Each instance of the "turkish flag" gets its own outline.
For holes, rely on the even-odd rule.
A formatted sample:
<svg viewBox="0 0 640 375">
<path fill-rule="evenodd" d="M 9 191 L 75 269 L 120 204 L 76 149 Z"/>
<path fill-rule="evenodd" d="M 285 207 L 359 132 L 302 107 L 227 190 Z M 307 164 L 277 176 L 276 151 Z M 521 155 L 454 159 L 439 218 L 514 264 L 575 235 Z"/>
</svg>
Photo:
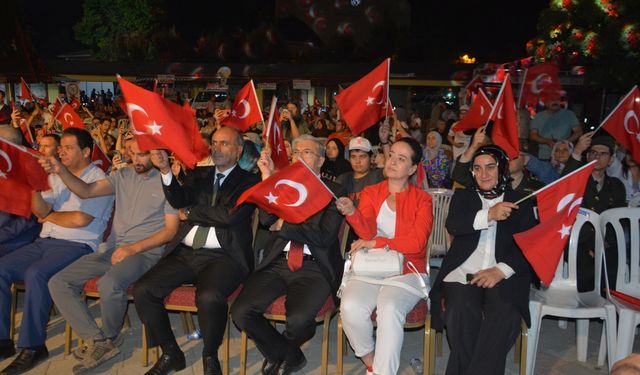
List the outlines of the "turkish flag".
<svg viewBox="0 0 640 375">
<path fill-rule="evenodd" d="M 102 150 L 96 143 L 94 143 L 91 158 L 92 162 L 107 174 L 111 166 L 111 161 Z"/>
<path fill-rule="evenodd" d="M 351 130 L 352 134 L 359 134 L 376 123 L 381 117 L 385 116 L 385 106 L 388 96 L 390 60 L 388 57 L 385 61 L 365 76 L 335 96 L 335 100 L 339 108 L 343 118 Z"/>
<path fill-rule="evenodd" d="M 33 147 L 34 143 L 35 145 L 35 140 L 31 132 L 31 130 L 26 120 L 20 117 L 19 122 L 20 129 L 27 143 Z"/>
<path fill-rule="evenodd" d="M 640 91 L 636 85 L 631 90 L 620 102 L 616 107 L 605 119 L 601 125 L 606 131 L 628 150 L 632 158 L 638 163 L 640 163 Z"/>
<path fill-rule="evenodd" d="M 251 80 L 237 93 L 231 111 L 230 115 L 222 120 L 221 124 L 239 129 L 242 132 L 247 131 L 250 127 L 250 126 L 263 120 L 261 110 L 252 80 Z"/>
<path fill-rule="evenodd" d="M 71 101 L 70 103 L 71 107 L 75 110 L 77 110 L 79 109 L 81 105 L 80 101 L 76 98 L 74 97 Z"/>
<path fill-rule="evenodd" d="M 458 132 L 479 128 L 487 122 L 493 106 L 483 90 L 479 90 L 474 100 L 465 116 L 456 124 L 454 130 Z"/>
<path fill-rule="evenodd" d="M 21 78 L 21 94 L 20 98 L 24 100 L 33 101 L 34 101 L 34 99 L 28 86 L 22 77 Z"/>
<path fill-rule="evenodd" d="M 69 104 L 65 103 L 57 113 L 55 118 L 62 124 L 63 130 L 70 127 L 74 127 L 84 129 L 85 125 L 80 117 L 73 108 Z"/>
<path fill-rule="evenodd" d="M 507 74 L 505 78 L 489 118 L 493 123 L 490 133 L 491 138 L 495 144 L 501 147 L 508 155 L 512 159 L 519 157 L 519 145 L 517 119 L 516 111 L 509 74 Z"/>
<path fill-rule="evenodd" d="M 284 142 L 284 140 L 278 111 L 274 111 L 271 125 L 268 130 L 267 139 L 268 144 L 271 150 L 271 158 L 274 163 L 275 168 L 279 170 L 289 166 L 289 161 Z"/>
<path fill-rule="evenodd" d="M 331 201 L 333 194 L 320 179 L 301 160 L 283 169 L 245 191 L 238 199 L 236 205 L 246 202 L 252 202 L 265 211 L 275 215 L 287 222 L 296 224 L 303 222 L 327 206 Z"/>
<path fill-rule="evenodd" d="M 52 113 L 54 116 L 55 117 L 59 111 L 66 102 L 60 97 L 59 97 L 57 98 L 56 98 L 52 112 Z"/>
<path fill-rule="evenodd" d="M 48 175 L 38 163 L 38 154 L 20 145 L 17 145 L 0 138 L 0 210 L 26 217 L 31 216 L 31 190 L 41 191 L 50 189 L 48 182 Z"/>
<path fill-rule="evenodd" d="M 559 68 L 552 62 L 548 62 L 531 67 L 526 70 L 521 90 L 521 94 L 519 100 L 519 108 L 523 108 L 526 106 L 533 108 L 537 105 L 539 101 L 545 102 L 550 97 L 558 94 L 562 90 L 558 74 Z"/>
<path fill-rule="evenodd" d="M 482 79 L 480 75 L 477 75 L 473 77 L 473 78 L 467 85 L 465 88 L 467 95 L 473 94 L 477 94 L 483 90 L 481 90 L 484 86 L 484 84 Z"/>
<path fill-rule="evenodd" d="M 190 168 L 194 168 L 197 162 L 209 154 L 209 150 L 199 133 L 193 113 L 179 105 L 163 98 L 159 95 L 135 85 L 118 76 L 118 82 L 120 83 L 126 104 L 127 112 L 130 119 L 131 128 L 141 150 L 168 149 L 172 151 L 177 158 Z"/>
<path fill-rule="evenodd" d="M 595 166 L 595 160 L 579 169 L 548 185 L 536 192 L 540 224 L 524 232 L 513 235 L 514 239 L 544 285 L 549 285 L 553 279 L 558 263 L 566 245 L 582 201 L 587 182 Z"/>
</svg>

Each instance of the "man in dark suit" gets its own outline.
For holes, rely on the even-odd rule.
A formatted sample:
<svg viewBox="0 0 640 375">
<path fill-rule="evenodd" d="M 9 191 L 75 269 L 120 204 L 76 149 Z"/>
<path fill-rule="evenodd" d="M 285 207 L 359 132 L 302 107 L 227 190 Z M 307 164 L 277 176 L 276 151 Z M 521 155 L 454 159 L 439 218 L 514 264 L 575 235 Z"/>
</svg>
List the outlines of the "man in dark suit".
<svg viewBox="0 0 640 375">
<path fill-rule="evenodd" d="M 513 204 L 523 195 L 511 190 L 507 156 L 498 146 L 483 146 L 478 149 L 471 160 L 474 187 L 456 191 L 452 199 L 446 223 L 447 229 L 454 237 L 450 250 L 446 254 L 430 295 L 432 310 L 432 327 L 440 331 L 445 326 L 451 351 L 446 374 L 479 374 L 488 375 L 504 373 L 506 356 L 517 336 L 522 318 L 530 325 L 528 301 L 531 278 L 530 267 L 512 236 L 535 225 L 532 202 L 527 200 L 517 205 Z"/>
<path fill-rule="evenodd" d="M 265 357 L 262 369 L 262 374 L 290 374 L 303 368 L 307 361 L 299 347 L 315 334 L 315 317 L 330 295 L 334 297 L 342 278 L 343 263 L 338 244 L 338 233 L 342 219 L 334 204 L 330 204 L 301 224 L 291 224 L 280 218 L 261 213 L 261 221 L 270 226 L 271 233 L 265 248 L 264 258 L 254 273 L 245 283 L 244 289 L 232 307 L 232 317 L 238 328 L 247 332 Z M 318 177 L 324 160 L 324 143 L 309 135 L 302 135 L 293 141 L 293 162 L 302 159 Z M 264 311 L 276 299 L 286 293 L 286 327 L 281 335 L 263 316 Z M 272 174 L 273 166 L 267 154 L 263 153 L 258 163 L 264 180 Z M 293 251 L 304 251 L 302 263 L 294 267 L 288 254 Z M 327 180 L 322 180 L 338 196 L 343 196 L 347 193 L 338 185 Z"/>
<path fill-rule="evenodd" d="M 176 341 L 163 302 L 165 297 L 174 289 L 185 283 L 194 283 L 197 289 L 196 301 L 199 325 L 203 336 L 203 362 L 205 374 L 222 374 L 217 355 L 225 331 L 228 311 L 227 298 L 244 280 L 253 268 L 251 225 L 252 206 L 245 205 L 235 208 L 235 204 L 239 195 L 258 181 L 258 176 L 243 170 L 236 164 L 242 152 L 243 138 L 236 129 L 222 127 L 211 136 L 211 156 L 215 163 L 215 167 L 198 168 L 187 176 L 181 186 L 172 175 L 168 161 L 165 157 L 157 166 L 162 174 L 163 189 L 167 200 L 175 208 L 179 209 L 179 216 L 182 221 L 177 234 L 166 246 L 165 255 L 158 264 L 141 278 L 134 289 L 136 308 L 141 319 L 147 328 L 150 346 L 160 345 L 163 355 L 147 374 L 165 374 L 185 368 L 185 358 Z"/>
</svg>

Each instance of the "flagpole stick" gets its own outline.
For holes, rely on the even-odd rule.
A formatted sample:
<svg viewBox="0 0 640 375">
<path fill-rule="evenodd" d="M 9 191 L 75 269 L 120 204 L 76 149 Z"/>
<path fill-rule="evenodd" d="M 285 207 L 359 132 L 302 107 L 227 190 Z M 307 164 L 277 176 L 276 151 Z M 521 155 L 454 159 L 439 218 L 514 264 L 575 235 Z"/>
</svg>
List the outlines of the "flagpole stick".
<svg viewBox="0 0 640 375">
<path fill-rule="evenodd" d="M 500 98 L 505 88 L 507 80 L 509 77 L 509 73 L 507 73 L 503 82 L 500 90 L 496 97 L 496 102 L 492 107 L 492 109 L 489 116 L 489 120 L 491 120 L 497 108 L 497 98 Z"/>
<path fill-rule="evenodd" d="M 322 180 L 304 161 L 302 158 L 297 159 L 309 170 L 312 174 L 330 193 L 333 197 L 333 198 L 337 200 L 338 199 L 337 197 L 333 192 Z"/>
<path fill-rule="evenodd" d="M 572 172 L 549 184 L 541 188 L 521 199 L 515 202 L 516 205 L 536 195 L 567 178 L 577 173 L 593 164 L 594 164 L 598 161 L 594 160 L 590 162 Z"/>
<path fill-rule="evenodd" d="M 523 78 L 522 76 L 522 80 L 520 90 L 518 104 L 518 109 L 522 108 L 522 101 L 524 89 L 524 86 L 525 84 L 528 71 L 528 68 L 525 68 Z"/>
<path fill-rule="evenodd" d="M 250 81 L 251 87 L 252 85 L 253 92 L 255 99 L 256 103 L 257 103 L 261 106 L 260 109 L 259 113 L 260 113 L 261 120 L 263 123 L 264 125 L 264 118 L 262 112 L 262 105 L 258 100 L 257 94 L 252 78 Z"/>
<path fill-rule="evenodd" d="M 387 58 L 387 77 L 386 92 L 387 104 L 386 102 L 387 109 L 385 112 L 385 120 L 388 121 L 388 108 L 390 104 L 389 91 L 390 93 L 390 58 Z"/>
<path fill-rule="evenodd" d="M 266 125 L 266 132 L 263 133 L 263 140 L 264 138 L 266 144 L 268 144 L 268 138 L 270 133 L 276 106 L 277 104 L 277 98 L 278 97 L 274 96 L 272 98 L 272 102 L 271 102 L 269 114 L 268 121 Z"/>
<path fill-rule="evenodd" d="M 601 123 L 593 132 L 594 133 L 598 131 L 618 109 L 625 101 L 631 94 L 637 86 L 638 85 L 634 85 L 631 89 L 619 102 L 616 106 L 607 116 Z"/>
</svg>

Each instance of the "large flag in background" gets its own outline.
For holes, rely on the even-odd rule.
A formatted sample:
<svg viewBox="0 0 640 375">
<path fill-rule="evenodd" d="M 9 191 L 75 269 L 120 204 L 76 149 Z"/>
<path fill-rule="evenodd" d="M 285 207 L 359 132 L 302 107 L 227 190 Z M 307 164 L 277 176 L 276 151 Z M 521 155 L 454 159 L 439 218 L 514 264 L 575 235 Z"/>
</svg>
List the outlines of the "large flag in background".
<svg viewBox="0 0 640 375">
<path fill-rule="evenodd" d="M 237 206 L 246 201 L 254 203 L 263 210 L 277 216 L 290 223 L 301 223 L 327 206 L 331 201 L 333 194 L 320 179 L 309 168 L 304 162 L 298 161 L 283 169 L 245 191 L 237 200 Z"/>
<path fill-rule="evenodd" d="M 197 162 L 208 155 L 209 150 L 200 136 L 193 113 L 179 105 L 163 98 L 159 95 L 135 85 L 118 76 L 118 81 L 121 86 L 131 124 L 131 128 L 141 150 L 168 149 L 189 168 L 193 168 Z"/>
<path fill-rule="evenodd" d="M 605 119 L 599 127 L 602 127 L 621 144 L 626 148 L 633 159 L 640 164 L 640 91 L 636 85 L 630 91 L 620 102 L 615 108 Z"/>
<path fill-rule="evenodd" d="M 491 113 L 488 119 L 493 120 L 492 130 L 490 132 L 490 136 L 494 143 L 502 148 L 508 155 L 512 159 L 517 158 L 520 152 L 519 145 L 517 118 L 516 111 L 509 74 L 507 74 L 504 80 L 500 91 L 497 97 Z"/>
<path fill-rule="evenodd" d="M 236 95 L 230 115 L 222 120 L 221 124 L 237 128 L 242 132 L 247 131 L 251 125 L 263 121 L 261 109 L 252 80 L 250 80 Z"/>
<path fill-rule="evenodd" d="M 32 132 L 29 125 L 25 119 L 20 117 L 19 122 L 19 126 L 22 133 L 27 143 L 32 146 L 33 148 L 35 144 L 35 140 L 32 134 Z"/>
<path fill-rule="evenodd" d="M 493 107 L 483 90 L 479 90 L 467 113 L 455 126 L 454 130 L 457 132 L 478 128 L 485 124 L 489 120 L 489 116 Z"/>
<path fill-rule="evenodd" d="M 50 189 L 48 182 L 48 175 L 38 163 L 37 154 L 33 151 L 0 138 L 0 211 L 3 211 L 22 216 L 27 217 L 31 216 L 31 190 L 41 191 Z"/>
<path fill-rule="evenodd" d="M 385 61 L 362 78 L 335 96 L 335 100 L 338 106 L 343 119 L 344 119 L 354 135 L 359 134 L 376 123 L 381 118 L 385 115 L 385 104 L 387 104 L 389 79 L 390 60 L 388 57 Z"/>
<path fill-rule="evenodd" d="M 560 94 L 561 86 L 558 74 L 559 69 L 555 63 L 548 62 L 528 68 L 525 72 L 520 94 L 518 107 L 523 108 L 524 106 L 535 107 L 539 101 L 545 102 L 548 98 Z"/>
<path fill-rule="evenodd" d="M 514 239 L 540 279 L 547 287 L 552 281 L 560 259 L 568 240 L 579 209 L 581 204 L 587 182 L 595 166 L 595 160 L 588 164 L 535 192 L 537 199 L 540 224 L 524 232 L 513 235 Z"/>
<path fill-rule="evenodd" d="M 62 125 L 63 129 L 71 127 L 75 127 L 83 129 L 85 128 L 85 124 L 80 117 L 73 108 L 65 102 L 57 113 L 55 117 Z"/>
</svg>

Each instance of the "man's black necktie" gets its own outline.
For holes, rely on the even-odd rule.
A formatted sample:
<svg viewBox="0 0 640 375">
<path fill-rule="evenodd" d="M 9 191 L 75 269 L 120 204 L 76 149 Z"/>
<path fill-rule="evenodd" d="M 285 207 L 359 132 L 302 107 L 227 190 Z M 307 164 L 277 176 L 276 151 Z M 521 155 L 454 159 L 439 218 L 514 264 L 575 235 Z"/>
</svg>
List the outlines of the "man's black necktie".
<svg viewBox="0 0 640 375">
<path fill-rule="evenodd" d="M 208 227 L 198 226 L 195 233 L 193 240 L 192 249 L 198 249 L 202 248 L 205 244 L 208 236 L 209 230 L 212 228 Z M 215 205 L 219 188 L 220 188 L 221 180 L 225 175 L 221 173 L 217 173 L 215 177 L 214 187 L 211 202 L 211 206 Z"/>
</svg>

